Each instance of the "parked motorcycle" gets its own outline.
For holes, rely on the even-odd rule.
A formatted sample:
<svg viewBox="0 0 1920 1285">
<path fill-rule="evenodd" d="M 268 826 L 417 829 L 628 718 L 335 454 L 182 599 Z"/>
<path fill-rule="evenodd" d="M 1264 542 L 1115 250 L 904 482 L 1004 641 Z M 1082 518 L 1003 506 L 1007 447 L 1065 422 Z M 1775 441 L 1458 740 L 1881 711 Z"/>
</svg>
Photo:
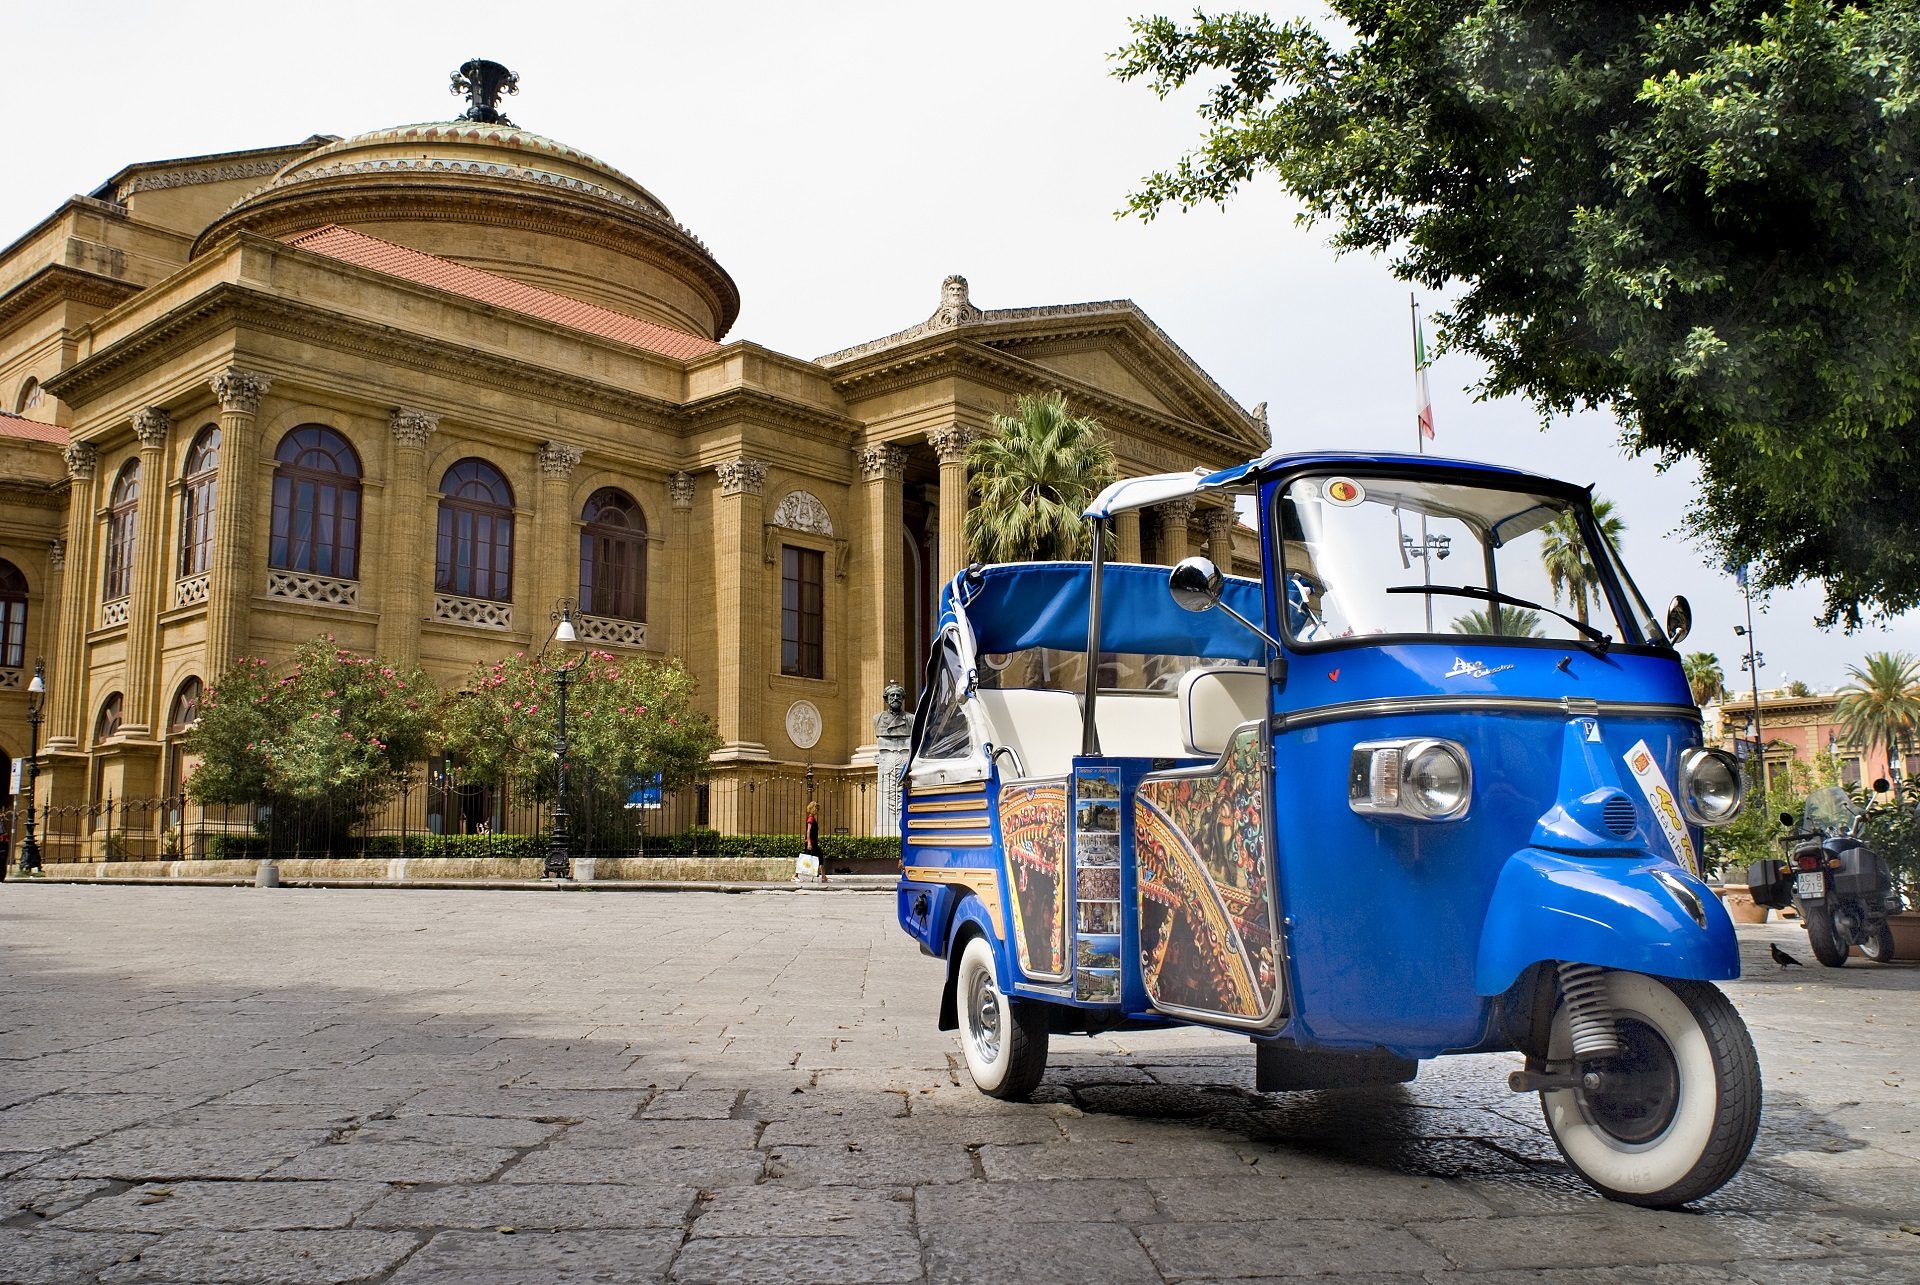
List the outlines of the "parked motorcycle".
<svg viewBox="0 0 1920 1285">
<path fill-rule="evenodd" d="M 1832 787 L 1814 791 L 1807 799 L 1797 820 L 1791 813 L 1781 813 L 1781 822 L 1792 831 L 1781 838 L 1783 859 L 1753 863 L 1747 876 L 1754 903 L 1780 909 L 1793 904 L 1808 932 L 1813 953 L 1823 966 L 1844 967 L 1854 944 L 1870 962 L 1885 962 L 1891 958 L 1892 942 L 1887 917 L 1903 908 L 1886 861 L 1864 844 L 1863 836 L 1871 799 L 1863 807 L 1843 788 Z M 1884 794 L 1890 787 L 1885 779 L 1874 780 L 1874 794 Z"/>
</svg>

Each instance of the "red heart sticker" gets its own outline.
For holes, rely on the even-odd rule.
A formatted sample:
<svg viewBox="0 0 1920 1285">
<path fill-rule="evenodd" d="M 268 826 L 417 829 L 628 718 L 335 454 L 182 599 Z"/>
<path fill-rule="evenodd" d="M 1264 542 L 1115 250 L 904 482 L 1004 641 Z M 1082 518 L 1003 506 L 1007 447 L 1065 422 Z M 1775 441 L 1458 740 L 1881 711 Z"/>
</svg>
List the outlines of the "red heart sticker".
<svg viewBox="0 0 1920 1285">
<path fill-rule="evenodd" d="M 1329 671 L 1328 676 L 1331 681 L 1337 682 L 1341 671 L 1339 669 L 1336 669 Z"/>
</svg>

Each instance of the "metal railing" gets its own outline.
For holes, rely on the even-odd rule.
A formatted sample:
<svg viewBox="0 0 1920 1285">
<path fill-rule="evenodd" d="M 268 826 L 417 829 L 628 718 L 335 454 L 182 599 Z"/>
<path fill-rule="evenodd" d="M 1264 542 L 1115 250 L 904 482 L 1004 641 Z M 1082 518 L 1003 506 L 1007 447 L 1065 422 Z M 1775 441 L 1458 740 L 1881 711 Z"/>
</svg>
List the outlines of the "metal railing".
<svg viewBox="0 0 1920 1285">
<path fill-rule="evenodd" d="M 199 804 L 183 795 L 115 798 L 80 804 L 45 803 L 36 809 L 36 834 L 45 862 L 148 861 L 258 857 L 534 856 L 543 853 L 552 822 L 550 804 L 447 772 L 416 772 L 388 797 L 337 791 L 319 800 L 265 804 Z M 675 790 L 609 790 L 587 780 L 569 793 L 571 851 L 578 856 L 677 855 L 714 851 L 719 835 L 801 835 L 807 803 L 816 805 L 822 835 L 873 835 L 878 789 L 875 774 L 780 766 L 700 781 Z M 15 801 L 7 860 L 16 860 L 25 820 Z"/>
</svg>

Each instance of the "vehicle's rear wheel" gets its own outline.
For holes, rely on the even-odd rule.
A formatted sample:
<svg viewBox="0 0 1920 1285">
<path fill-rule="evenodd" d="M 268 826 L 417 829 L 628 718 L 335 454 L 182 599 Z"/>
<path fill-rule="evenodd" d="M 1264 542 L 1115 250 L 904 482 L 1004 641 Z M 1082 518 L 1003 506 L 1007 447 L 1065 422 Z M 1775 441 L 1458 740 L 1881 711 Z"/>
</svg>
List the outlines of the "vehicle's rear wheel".
<svg viewBox="0 0 1920 1285">
<path fill-rule="evenodd" d="M 1842 940 L 1834 916 L 1827 905 L 1816 903 L 1806 906 L 1804 912 L 1806 927 L 1814 955 L 1822 965 L 1839 968 L 1847 963 L 1849 945 Z"/>
<path fill-rule="evenodd" d="M 1048 1049 L 1048 1031 L 1044 1011 L 1037 1005 L 1007 997 L 995 981 L 992 949 L 983 937 L 973 936 L 963 950 L 955 980 L 963 1052 L 976 1087 L 988 1095 L 1011 1101 L 1025 1100 L 1039 1084 L 1044 1073 Z"/>
<path fill-rule="evenodd" d="M 1718 1190 L 1739 1170 L 1751 1149 L 1760 1119 L 1761 1085 L 1757 1058 L 1744 1023 L 1725 996 L 1711 984 L 1614 971 L 1606 975 L 1621 1051 L 1617 1056 L 1583 1062 L 1580 1069 L 1602 1074 L 1599 1088 L 1542 1091 L 1542 1105 L 1548 1126 L 1567 1161 L 1590 1185 L 1613 1200 L 1656 1208 L 1674 1208 Z M 1572 1044 L 1565 1007 L 1554 1017 L 1548 1059 L 1559 1064 L 1570 1060 Z"/>
<path fill-rule="evenodd" d="M 1887 963 L 1893 959 L 1893 940 L 1891 928 L 1883 919 L 1875 923 L 1870 923 L 1867 928 L 1864 939 L 1860 944 L 1862 953 L 1867 960 L 1877 963 Z"/>
</svg>

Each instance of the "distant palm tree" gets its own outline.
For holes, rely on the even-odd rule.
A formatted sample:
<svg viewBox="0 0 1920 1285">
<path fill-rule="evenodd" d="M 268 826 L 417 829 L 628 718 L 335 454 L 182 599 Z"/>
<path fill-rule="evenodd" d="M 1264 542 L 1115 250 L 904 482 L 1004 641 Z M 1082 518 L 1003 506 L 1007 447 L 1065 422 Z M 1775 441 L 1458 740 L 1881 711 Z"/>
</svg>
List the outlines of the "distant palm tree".
<svg viewBox="0 0 1920 1285">
<path fill-rule="evenodd" d="M 1835 718 L 1846 728 L 1849 739 L 1869 755 L 1876 744 L 1885 745 L 1891 763 L 1903 744 L 1911 744 L 1920 727 L 1920 663 L 1911 654 L 1878 652 L 1867 655 L 1864 668 L 1850 665 L 1848 672 L 1851 681 L 1841 688 L 1834 709 Z"/>
<path fill-rule="evenodd" d="M 984 562 L 1074 559 L 1089 556 L 1089 531 L 1080 514 L 1097 493 L 1114 479 L 1115 462 L 1103 428 L 1095 419 L 1070 413 L 1062 393 L 1021 395 L 1011 416 L 995 415 L 991 433 L 975 441 L 969 449 L 970 487 L 975 500 L 966 513 L 964 529 L 971 558 Z"/>
<path fill-rule="evenodd" d="M 1704 705 L 1724 694 L 1724 675 L 1717 655 L 1704 651 L 1687 654 L 1683 659 L 1683 670 L 1695 704 Z"/>
<path fill-rule="evenodd" d="M 1455 618 L 1451 623 L 1453 631 L 1461 634 L 1526 638 L 1538 638 L 1546 636 L 1538 612 L 1525 609 L 1502 606 L 1496 606 L 1487 610 L 1471 612 Z"/>
<path fill-rule="evenodd" d="M 1591 556 L 1592 552 L 1573 514 L 1570 510 L 1549 522 L 1543 530 L 1541 554 L 1555 602 L 1564 596 L 1571 602 L 1576 616 L 1582 624 L 1588 624 L 1588 599 L 1599 592 L 1600 574 Z M 1611 502 L 1596 497 L 1593 501 L 1593 515 L 1596 526 L 1609 542 L 1616 542 L 1625 528 L 1624 521 L 1615 514 Z"/>
</svg>

